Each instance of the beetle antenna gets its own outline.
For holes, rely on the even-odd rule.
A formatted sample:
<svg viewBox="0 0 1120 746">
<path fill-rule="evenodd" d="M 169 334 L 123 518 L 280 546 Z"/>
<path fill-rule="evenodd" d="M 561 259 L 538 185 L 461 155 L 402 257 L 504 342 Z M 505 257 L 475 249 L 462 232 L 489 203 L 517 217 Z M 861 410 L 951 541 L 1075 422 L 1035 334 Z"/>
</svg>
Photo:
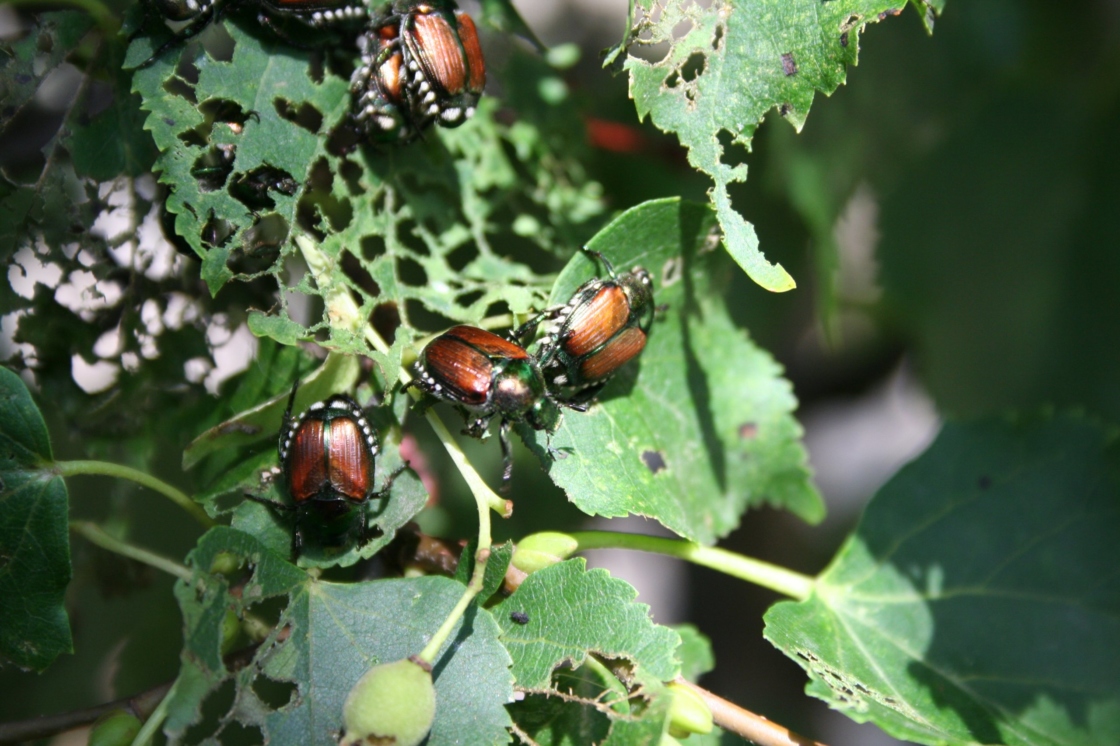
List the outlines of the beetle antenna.
<svg viewBox="0 0 1120 746">
<path fill-rule="evenodd" d="M 510 490 L 512 471 L 513 466 L 511 445 L 509 440 L 510 420 L 503 419 L 499 428 L 499 438 L 503 459 L 503 466 L 502 483 L 500 489 L 501 494 L 508 494 Z"/>
</svg>

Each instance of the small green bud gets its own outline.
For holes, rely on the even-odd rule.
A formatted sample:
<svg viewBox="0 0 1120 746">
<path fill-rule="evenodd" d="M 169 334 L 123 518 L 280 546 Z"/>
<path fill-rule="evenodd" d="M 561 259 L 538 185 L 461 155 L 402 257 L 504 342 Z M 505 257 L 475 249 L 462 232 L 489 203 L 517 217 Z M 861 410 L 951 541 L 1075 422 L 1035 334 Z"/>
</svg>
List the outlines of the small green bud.
<svg viewBox="0 0 1120 746">
<path fill-rule="evenodd" d="M 137 717 L 123 710 L 117 709 L 104 714 L 95 721 L 92 727 L 87 746 L 129 746 L 141 729 L 142 723 Z"/>
<path fill-rule="evenodd" d="M 216 554 L 212 560 L 210 568 L 211 573 L 229 576 L 237 572 L 241 565 L 241 561 L 238 556 L 230 552 L 223 551 Z"/>
<path fill-rule="evenodd" d="M 429 666 L 414 657 L 376 666 L 365 673 L 349 693 L 343 708 L 344 729 L 341 746 L 355 746 L 368 743 L 383 743 L 395 746 L 417 746 L 429 732 L 435 716 L 435 691 Z"/>
<path fill-rule="evenodd" d="M 531 573 L 555 564 L 568 558 L 579 549 L 578 541 L 566 533 L 545 531 L 533 534 L 523 538 L 516 546 L 511 562 L 516 568 L 526 573 Z"/>
<path fill-rule="evenodd" d="M 701 697 L 690 688 L 682 684 L 671 682 L 666 687 L 672 697 L 669 712 L 669 734 L 677 738 L 687 738 L 691 733 L 706 734 L 711 733 L 713 726 L 713 720 L 711 710 Z"/>
</svg>

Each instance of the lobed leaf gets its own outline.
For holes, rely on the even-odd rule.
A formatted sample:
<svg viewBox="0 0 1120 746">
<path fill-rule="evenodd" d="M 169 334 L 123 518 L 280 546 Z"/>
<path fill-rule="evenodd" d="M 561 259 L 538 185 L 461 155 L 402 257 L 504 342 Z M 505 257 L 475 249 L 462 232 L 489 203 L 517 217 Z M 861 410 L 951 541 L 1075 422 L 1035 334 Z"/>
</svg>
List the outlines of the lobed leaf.
<svg viewBox="0 0 1120 746">
<path fill-rule="evenodd" d="M 544 451 L 545 436 L 521 426 L 519 432 L 530 439 L 551 477 L 584 513 L 614 517 L 633 513 L 654 518 L 684 538 L 710 544 L 736 527 L 744 510 L 765 503 L 789 509 L 810 522 L 823 518 L 823 505 L 810 479 L 799 425 L 791 415 L 797 403 L 778 365 L 731 322 L 721 293 L 729 265 L 715 249 L 719 239 L 710 209 L 670 198 L 644 203 L 620 215 L 590 242 L 589 247 L 605 254 L 619 272 L 643 264 L 654 277 L 655 302 L 668 307 L 654 322 L 644 352 L 610 381 L 588 413 L 568 412 L 551 445 L 567 455 L 555 460 Z M 575 256 L 555 283 L 550 303 L 565 303 L 582 282 L 601 273 L 587 256 Z"/>
<path fill-rule="evenodd" d="M 642 0 L 636 4 L 641 17 L 633 28 L 629 54 L 624 65 L 630 76 L 630 91 L 640 119 L 649 116 L 656 127 L 676 134 L 688 151 L 689 163 L 712 178 L 711 200 L 723 232 L 727 251 L 758 284 L 772 291 L 787 291 L 795 286 L 793 279 L 780 265 L 769 263 L 761 252 L 754 229 L 731 204 L 730 184 L 746 180 L 747 168 L 730 151 L 735 145 L 749 150 L 755 130 L 768 111 L 775 108 L 799 130 L 803 125 L 816 92 L 831 93 L 844 81 L 846 66 L 857 63 L 858 36 L 867 24 L 901 12 L 907 0 L 781 0 L 746 0 L 742 2 L 715 1 L 706 7 L 698 3 L 664 3 Z M 943 1 L 913 0 L 930 28 Z M 633 54 L 638 45 L 668 49 L 663 59 L 651 62 Z"/>
<path fill-rule="evenodd" d="M 52 455 L 49 437 L 43 418 L 20 377 L 7 368 L 0 367 L 0 599 L 0 662 L 42 672 L 59 654 L 72 652 L 72 639 L 64 602 L 65 591 L 71 577 L 68 529 L 68 497 L 64 479 L 51 472 Z"/>
<path fill-rule="evenodd" d="M 902 469 L 872 500 L 857 530 L 819 580 L 814 595 L 803 603 L 780 602 L 766 613 L 766 637 L 809 672 L 809 692 L 859 721 L 873 721 L 893 735 L 923 744 L 987 743 L 1048 745 L 1107 744 L 1120 741 L 1120 572 L 1120 483 L 1117 468 L 1117 434 L 1076 416 L 1058 416 L 949 425 L 919 459 Z"/>
<path fill-rule="evenodd" d="M 175 590 L 185 617 L 183 667 L 170 703 L 165 731 L 171 743 L 196 743 L 238 730 L 256 731 L 267 744 L 336 744 L 345 696 L 368 667 L 417 654 L 461 596 L 464 586 L 452 580 L 438 577 L 342 584 L 314 580 L 246 534 L 229 528 L 215 528 L 203 537 L 188 559 L 197 573 L 191 583 L 179 581 Z M 498 641 L 499 629 L 488 612 L 475 608 L 462 620 L 433 668 L 438 710 L 427 744 L 500 744 L 508 742 L 509 718 L 503 706 L 512 698 L 508 656 Z M 253 651 L 250 662 L 235 667 L 221 657 L 222 622 L 228 610 L 268 617 L 275 624 L 266 640 Z M 210 570 L 216 566 L 228 566 L 230 555 L 241 568 L 221 575 Z M 206 712 L 221 701 L 223 708 L 217 717 Z"/>
<path fill-rule="evenodd" d="M 548 688 L 554 669 L 565 662 L 577 668 L 592 654 L 609 658 L 624 658 L 642 667 L 659 680 L 670 680 L 679 672 L 679 663 L 674 656 L 681 639 L 672 629 L 652 624 L 646 605 L 633 603 L 638 591 L 624 581 L 613 578 L 604 570 L 587 570 L 585 561 L 578 557 L 532 573 L 510 597 L 491 609 L 502 630 L 502 639 L 513 659 L 513 675 L 519 688 L 540 690 Z M 515 614 L 528 615 L 524 624 L 516 620 Z"/>
</svg>

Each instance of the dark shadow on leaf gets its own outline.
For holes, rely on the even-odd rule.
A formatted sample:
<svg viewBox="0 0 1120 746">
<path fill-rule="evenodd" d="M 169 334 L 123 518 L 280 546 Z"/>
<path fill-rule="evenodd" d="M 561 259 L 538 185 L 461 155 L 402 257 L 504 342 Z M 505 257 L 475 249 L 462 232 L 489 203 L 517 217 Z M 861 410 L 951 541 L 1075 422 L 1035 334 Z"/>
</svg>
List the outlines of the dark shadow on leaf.
<svg viewBox="0 0 1120 746">
<path fill-rule="evenodd" d="M 685 357 L 687 384 L 699 423 L 705 449 L 711 462 L 713 473 L 722 492 L 727 489 L 726 459 L 723 445 L 718 436 L 713 415 L 713 406 L 719 406 L 713 400 L 706 373 L 700 362 L 691 339 L 690 319 L 702 324 L 701 314 L 696 298 L 691 272 L 695 257 L 695 247 L 701 234 L 702 211 L 682 206 L 680 222 L 681 227 L 680 244 L 688 249 L 682 259 L 684 267 L 682 272 L 684 299 L 681 311 L 681 331 Z"/>
</svg>

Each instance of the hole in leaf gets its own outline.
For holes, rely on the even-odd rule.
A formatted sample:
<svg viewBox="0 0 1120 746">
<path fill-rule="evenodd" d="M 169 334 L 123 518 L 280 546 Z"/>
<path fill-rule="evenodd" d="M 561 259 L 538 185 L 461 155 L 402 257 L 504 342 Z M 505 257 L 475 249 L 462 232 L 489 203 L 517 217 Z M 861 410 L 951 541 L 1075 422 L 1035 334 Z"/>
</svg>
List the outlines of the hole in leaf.
<svg viewBox="0 0 1120 746">
<path fill-rule="evenodd" d="M 435 332 L 444 330 L 454 326 L 457 322 L 442 315 L 429 310 L 417 299 L 410 298 L 405 301 L 404 308 L 404 316 L 412 328 L 427 332 Z"/>
<path fill-rule="evenodd" d="M 330 131 L 326 145 L 326 149 L 328 153 L 337 157 L 342 157 L 355 151 L 362 140 L 360 134 L 349 117 L 344 117 L 341 122 Z"/>
<path fill-rule="evenodd" d="M 360 247 L 361 256 L 368 262 L 371 262 L 377 258 L 386 254 L 387 248 L 384 240 L 381 236 L 371 235 L 365 237 L 361 240 Z"/>
<path fill-rule="evenodd" d="M 234 231 L 233 227 L 228 221 L 216 217 L 211 210 L 211 215 L 209 219 L 202 228 L 201 237 L 202 243 L 211 247 L 219 247 L 224 245 L 231 237 Z"/>
<path fill-rule="evenodd" d="M 423 287 L 427 285 L 428 281 L 427 274 L 422 266 L 415 260 L 406 257 L 402 257 L 397 259 L 397 275 L 401 282 L 407 285 L 418 287 Z"/>
<path fill-rule="evenodd" d="M 429 256 L 430 252 L 428 247 L 412 225 L 408 223 L 403 223 L 399 225 L 398 236 L 398 241 L 415 254 L 419 256 Z"/>
<path fill-rule="evenodd" d="M 841 47 L 847 48 L 849 44 L 849 32 L 845 31 L 840 35 L 839 39 Z"/>
<path fill-rule="evenodd" d="M 462 294 L 456 298 L 456 303 L 464 308 L 470 306 L 481 298 L 485 293 L 481 290 L 472 290 Z"/>
<path fill-rule="evenodd" d="M 718 52 L 724 37 L 724 25 L 722 24 L 717 25 L 713 34 L 713 39 L 712 46 L 713 50 Z"/>
<path fill-rule="evenodd" d="M 861 22 L 862 18 L 861 14 L 851 14 L 840 24 L 840 30 L 842 33 L 846 33 L 852 30 Z"/>
<path fill-rule="evenodd" d="M 665 469 L 666 465 L 663 455 L 658 451 L 646 450 L 641 455 L 642 461 L 652 474 L 656 474 Z"/>
<path fill-rule="evenodd" d="M 495 316 L 503 314 L 511 314 L 512 312 L 508 304 L 504 301 L 495 301 L 488 305 L 484 313 L 486 317 Z"/>
<path fill-rule="evenodd" d="M 324 82 L 326 68 L 324 55 L 320 50 L 316 50 L 310 57 L 307 66 L 307 73 L 309 77 L 316 85 L 320 85 Z"/>
<path fill-rule="evenodd" d="M 278 96 L 274 101 L 274 106 L 279 116 L 314 134 L 318 134 L 322 125 L 323 115 L 313 106 L 305 102 L 297 107 L 293 106 L 290 102 Z"/>
<path fill-rule="evenodd" d="M 364 193 L 364 189 L 361 187 L 360 180 L 363 174 L 362 168 L 355 163 L 347 159 L 343 159 L 339 162 L 338 169 L 338 173 L 345 183 L 349 192 L 353 196 L 358 196 Z"/>
<path fill-rule="evenodd" d="M 287 239 L 289 232 L 289 226 L 287 220 L 277 213 L 271 213 L 256 220 L 251 228 L 245 231 L 243 242 L 246 259 L 251 259 L 254 264 L 262 264 L 263 268 L 255 271 L 264 271 L 274 264 L 279 255 L 279 249 Z"/>
<path fill-rule="evenodd" d="M 275 207 L 275 201 L 268 193 L 272 191 L 288 196 L 294 195 L 300 186 L 288 172 L 266 165 L 237 175 L 231 183 L 229 191 L 232 196 L 254 212 Z"/>
<path fill-rule="evenodd" d="M 387 302 L 376 305 L 370 316 L 370 322 L 383 339 L 392 344 L 395 339 L 396 332 L 402 322 L 397 302 Z"/>
<path fill-rule="evenodd" d="M 692 82 L 702 74 L 706 67 L 707 57 L 699 52 L 693 52 L 682 66 L 680 72 L 681 78 L 686 82 Z"/>
<path fill-rule="evenodd" d="M 478 255 L 477 247 L 471 241 L 460 245 L 445 256 L 445 260 L 453 271 L 457 273 L 462 272 Z"/>
<path fill-rule="evenodd" d="M 200 720 L 190 727 L 183 736 L 183 743 L 200 743 L 216 733 L 221 726 L 221 721 L 229 711 L 234 701 L 236 690 L 235 681 L 231 678 L 227 678 L 217 687 L 208 694 L 200 709 Z"/>
<path fill-rule="evenodd" d="M 722 149 L 722 153 L 721 162 L 733 164 L 745 162 L 749 154 L 745 146 L 736 140 L 736 135 L 725 128 L 720 130 L 718 137 L 719 143 Z"/>
<path fill-rule="evenodd" d="M 380 295 L 380 288 L 358 258 L 348 250 L 342 252 L 341 268 L 346 277 L 358 288 L 371 297 L 376 297 Z"/>
<path fill-rule="evenodd" d="M 225 184 L 228 177 L 232 170 L 232 165 L 235 155 L 233 146 L 215 146 L 210 148 L 196 159 L 190 170 L 191 175 L 197 180 L 201 191 L 208 192 L 220 190 Z"/>
<path fill-rule="evenodd" d="M 245 614 L 251 615 L 268 627 L 276 627 L 288 605 L 289 597 L 285 595 L 281 595 L 264 599 L 245 608 Z M 246 596 L 250 596 L 254 593 L 260 593 L 251 582 L 247 587 Z"/>
<path fill-rule="evenodd" d="M 182 98 L 193 104 L 197 104 L 194 87 L 181 77 L 177 75 L 165 80 L 162 85 L 163 88 L 168 94 Z M 168 122 L 169 125 L 173 126 L 172 122 Z"/>
<path fill-rule="evenodd" d="M 268 677 L 262 674 L 254 678 L 251 685 L 252 690 L 261 701 L 272 710 L 278 710 L 294 702 L 298 694 L 298 688 L 294 682 L 282 682 Z"/>
<path fill-rule="evenodd" d="M 686 18 L 676 24 L 671 31 L 671 36 L 673 40 L 678 41 L 685 37 L 695 28 L 695 24 L 690 19 Z"/>
</svg>

